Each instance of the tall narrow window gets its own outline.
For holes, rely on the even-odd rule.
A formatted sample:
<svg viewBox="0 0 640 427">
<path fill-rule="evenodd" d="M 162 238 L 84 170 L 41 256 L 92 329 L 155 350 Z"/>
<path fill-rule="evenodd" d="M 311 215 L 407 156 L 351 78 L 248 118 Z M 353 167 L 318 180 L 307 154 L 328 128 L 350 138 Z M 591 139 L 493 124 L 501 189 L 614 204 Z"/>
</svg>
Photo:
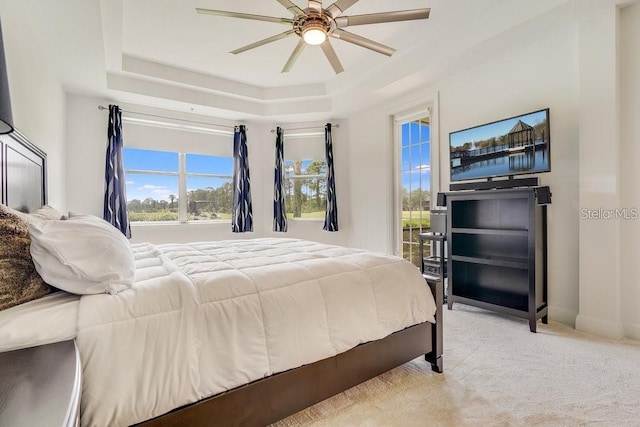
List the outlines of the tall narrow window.
<svg viewBox="0 0 640 427">
<path fill-rule="evenodd" d="M 417 120 L 405 122 L 400 125 L 400 172 L 401 176 L 400 207 L 401 228 L 400 233 L 402 248 L 402 256 L 417 266 L 420 266 L 419 242 L 418 235 L 430 229 L 430 213 L 432 205 L 431 190 L 431 154 L 430 117 L 425 117 Z M 425 256 L 430 256 L 428 244 L 425 248 Z"/>
</svg>

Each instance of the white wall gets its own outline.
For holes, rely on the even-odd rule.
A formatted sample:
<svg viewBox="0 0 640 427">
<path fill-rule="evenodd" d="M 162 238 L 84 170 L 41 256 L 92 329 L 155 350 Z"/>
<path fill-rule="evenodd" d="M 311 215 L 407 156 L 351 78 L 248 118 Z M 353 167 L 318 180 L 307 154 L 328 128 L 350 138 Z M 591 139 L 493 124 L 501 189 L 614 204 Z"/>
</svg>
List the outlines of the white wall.
<svg viewBox="0 0 640 427">
<path fill-rule="evenodd" d="M 620 165 L 623 175 L 621 182 L 621 207 L 640 209 L 640 192 L 637 187 L 640 180 L 640 119 L 640 50 L 640 3 L 621 10 L 620 21 L 620 81 L 621 109 L 620 146 L 621 150 Z M 640 246 L 638 242 L 640 234 L 640 218 L 634 220 L 622 221 L 620 230 L 621 244 L 620 252 L 621 266 L 621 294 L 623 335 L 640 340 L 640 262 Z"/>
<path fill-rule="evenodd" d="M 273 167 L 275 156 L 275 135 L 269 131 L 276 125 L 246 121 L 254 221 L 254 233 L 232 233 L 230 223 L 149 224 L 132 224 L 132 243 L 147 241 L 158 243 L 180 242 L 277 236 L 306 239 L 335 244 L 346 244 L 346 231 L 329 233 L 322 230 L 323 222 L 318 220 L 289 220 L 289 231 L 285 233 L 272 233 L 273 191 Z M 67 149 L 67 183 L 68 209 L 102 216 L 104 183 L 104 159 L 107 140 L 107 111 L 98 110 L 98 105 L 108 106 L 108 100 L 73 94 L 68 94 L 66 107 L 68 112 L 67 132 L 68 136 Z M 342 136 L 346 134 L 346 126 L 343 122 L 340 128 L 334 131 L 334 151 L 340 228 L 345 231 L 348 227 L 346 214 L 349 210 L 348 185 L 349 164 L 348 157 L 348 141 Z M 195 116 L 177 112 L 159 111 L 142 106 L 118 103 L 125 112 L 147 112 L 171 117 L 229 125 L 237 123 L 217 118 Z M 173 138 L 180 130 L 162 133 L 153 132 L 154 138 L 164 149 L 181 146 L 181 138 Z M 322 131 L 323 123 L 291 123 L 283 126 L 294 128 L 311 125 Z M 127 146 L 126 123 L 122 136 Z M 137 126 L 143 134 L 145 127 Z"/>
<path fill-rule="evenodd" d="M 101 99 L 69 94 L 66 98 L 66 109 L 68 113 L 66 122 L 67 134 L 66 154 L 67 160 L 66 178 L 67 208 L 74 211 L 95 215 L 102 217 L 102 207 L 104 192 L 105 153 L 107 141 L 107 113 L 96 109 L 99 104 L 108 105 Z"/>
<path fill-rule="evenodd" d="M 619 162 L 620 153 L 618 111 L 618 60 L 617 40 L 618 12 L 616 7 L 608 6 L 584 18 L 580 24 L 579 66 L 580 120 L 580 208 L 590 210 L 620 208 L 620 186 L 622 175 Z M 606 218 L 580 220 L 580 313 L 576 322 L 577 328 L 619 338 L 623 335 L 620 319 L 620 266 L 619 262 L 620 222 Z"/>
<path fill-rule="evenodd" d="M 614 338 L 629 337 L 640 339 L 640 289 L 638 259 L 640 248 L 637 237 L 640 231 L 639 217 L 640 197 L 637 189 L 640 135 L 638 128 L 638 115 L 640 111 L 640 86 L 637 79 L 640 68 L 640 58 L 637 47 L 640 42 L 640 4 L 636 2 L 630 6 L 620 8 L 610 4 L 604 4 L 580 22 L 580 208 L 613 213 L 580 222 L 580 313 L 575 323 L 578 329 Z"/>
<path fill-rule="evenodd" d="M 37 21 L 32 12 L 36 6 L 34 1 L 22 1 L 0 0 L 0 12 L 13 115 L 14 125 L 36 145 L 47 153 L 48 171 L 48 191 L 50 204 L 61 209 L 66 206 L 65 191 L 65 111 L 64 93 L 59 75 L 49 59 L 50 53 L 40 45 L 37 35 Z"/>
<path fill-rule="evenodd" d="M 410 106 L 438 98 L 440 135 L 439 146 L 444 154 L 448 148 L 448 134 L 452 131 L 546 107 L 551 109 L 551 172 L 539 175 L 542 185 L 550 185 L 554 199 L 549 208 L 549 308 L 550 318 L 596 334 L 617 338 L 624 336 L 640 339 L 640 244 L 637 237 L 640 233 L 640 194 L 638 190 L 640 155 L 640 80 L 640 52 L 640 1 L 622 8 L 614 0 L 588 3 L 572 2 L 541 17 L 529 25 L 541 27 L 536 37 L 524 37 L 517 27 L 473 49 L 450 64 L 448 75 L 387 105 L 370 108 L 350 117 L 350 158 L 367 160 L 352 163 L 350 182 L 353 207 L 368 206 L 351 212 L 351 216 L 358 219 L 350 229 L 349 245 L 377 250 L 392 248 L 389 212 L 393 207 L 392 133 L 390 119 L 395 112 L 406 110 Z M 583 210 L 626 208 L 629 219 L 583 219 Z M 440 178 L 445 191 L 448 187 L 448 163 L 443 161 Z M 430 76 L 417 73 L 414 77 L 428 81 Z"/>
<path fill-rule="evenodd" d="M 390 247 L 389 213 L 392 208 L 393 196 L 392 131 L 390 117 L 394 110 L 401 111 L 421 101 L 427 102 L 439 97 L 439 133 L 439 148 L 442 153 L 448 153 L 448 135 L 452 131 L 548 107 L 551 114 L 551 173 L 540 174 L 541 185 L 549 185 L 553 193 L 553 203 L 549 207 L 549 301 L 551 318 L 572 325 L 578 312 L 578 204 L 577 71 L 577 31 L 575 26 L 557 25 L 557 30 L 548 36 L 543 32 L 533 39 L 521 40 L 514 46 L 503 46 L 491 53 L 485 46 L 482 56 L 473 52 L 452 66 L 449 76 L 428 87 L 397 100 L 392 104 L 361 112 L 349 118 L 350 159 L 359 159 L 351 163 L 350 189 L 353 221 L 349 236 L 349 245 L 383 251 Z M 440 177 L 444 191 L 448 190 L 448 163 L 444 161 Z M 464 62 L 467 57 L 474 58 L 473 62 Z"/>
</svg>

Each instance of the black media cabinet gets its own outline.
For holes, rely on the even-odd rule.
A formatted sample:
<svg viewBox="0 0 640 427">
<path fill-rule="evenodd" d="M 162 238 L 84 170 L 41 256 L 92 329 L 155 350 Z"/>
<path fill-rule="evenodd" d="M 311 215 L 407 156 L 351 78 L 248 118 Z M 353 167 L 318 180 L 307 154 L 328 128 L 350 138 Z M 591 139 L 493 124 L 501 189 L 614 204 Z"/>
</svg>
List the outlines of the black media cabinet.
<svg viewBox="0 0 640 427">
<path fill-rule="evenodd" d="M 450 192 L 446 194 L 448 216 L 447 227 L 448 253 L 448 309 L 452 309 L 453 303 L 458 302 L 528 319 L 530 330 L 535 333 L 537 319 L 547 324 L 547 207 L 545 203 L 550 203 L 549 187 L 521 188 Z"/>
</svg>

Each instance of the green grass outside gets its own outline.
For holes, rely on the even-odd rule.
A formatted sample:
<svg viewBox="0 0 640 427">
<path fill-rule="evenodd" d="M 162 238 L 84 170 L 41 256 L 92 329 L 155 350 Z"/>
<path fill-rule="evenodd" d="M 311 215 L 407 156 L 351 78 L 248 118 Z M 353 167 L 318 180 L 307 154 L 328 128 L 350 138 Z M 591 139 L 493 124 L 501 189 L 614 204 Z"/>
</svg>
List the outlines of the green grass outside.
<svg viewBox="0 0 640 427">
<path fill-rule="evenodd" d="M 147 222 L 170 221 L 178 221 L 178 213 L 170 211 L 161 211 L 159 212 L 129 212 L 129 220 L 132 222 Z M 231 213 L 217 213 L 217 218 L 211 218 L 210 214 L 205 213 L 195 218 L 192 214 L 188 214 L 188 220 L 193 221 L 203 220 L 224 221 L 231 221 Z"/>
<path fill-rule="evenodd" d="M 169 211 L 147 213 L 141 212 L 129 212 L 129 219 L 133 222 L 175 221 L 178 221 L 178 213 Z M 412 228 L 426 228 L 430 227 L 430 211 L 422 211 L 422 218 L 420 218 L 420 211 L 403 211 L 402 216 L 402 224 L 403 228 L 411 227 Z M 305 219 L 324 219 L 325 214 L 324 210 L 313 212 L 303 212 L 300 218 Z M 217 217 L 212 219 L 221 221 L 231 220 L 231 213 L 217 213 Z M 209 215 L 206 213 L 198 217 L 202 220 L 212 220 Z M 286 214 L 288 218 L 294 218 L 290 212 Z M 195 220 L 193 215 L 189 214 L 189 220 Z"/>
<path fill-rule="evenodd" d="M 430 228 L 430 211 L 402 211 L 402 227 L 405 228 L 411 227 L 412 228 Z"/>
<path fill-rule="evenodd" d="M 325 212 L 323 209 L 322 211 L 310 212 L 303 212 L 299 218 L 306 219 L 324 219 L 325 217 Z M 291 212 L 287 212 L 287 218 L 290 219 L 294 219 L 293 215 Z"/>
</svg>

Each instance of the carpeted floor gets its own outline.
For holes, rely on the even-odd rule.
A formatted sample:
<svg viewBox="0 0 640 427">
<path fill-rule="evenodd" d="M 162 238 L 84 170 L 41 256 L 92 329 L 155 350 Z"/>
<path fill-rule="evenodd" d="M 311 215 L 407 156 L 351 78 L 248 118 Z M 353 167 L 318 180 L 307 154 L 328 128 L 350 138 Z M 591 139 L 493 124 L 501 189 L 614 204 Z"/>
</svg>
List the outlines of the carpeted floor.
<svg viewBox="0 0 640 427">
<path fill-rule="evenodd" d="M 538 333 L 531 333 L 525 320 L 497 314 L 457 303 L 452 311 L 444 310 L 444 374 L 436 374 L 431 371 L 430 365 L 419 358 L 402 366 L 274 424 L 278 427 L 303 426 L 610 426 L 640 426 L 640 342 L 630 340 L 612 341 L 581 333 L 559 323 L 538 324 Z"/>
</svg>

